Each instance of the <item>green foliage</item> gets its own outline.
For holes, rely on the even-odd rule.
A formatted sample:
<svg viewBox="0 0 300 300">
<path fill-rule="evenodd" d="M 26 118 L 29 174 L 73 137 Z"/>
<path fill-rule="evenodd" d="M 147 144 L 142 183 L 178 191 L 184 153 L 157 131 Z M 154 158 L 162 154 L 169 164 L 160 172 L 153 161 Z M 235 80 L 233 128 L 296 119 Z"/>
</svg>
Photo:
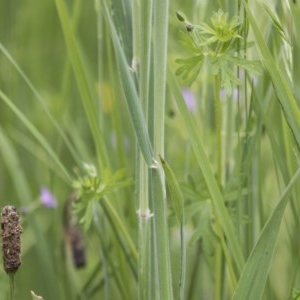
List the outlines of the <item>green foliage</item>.
<svg viewBox="0 0 300 300">
<path fill-rule="evenodd" d="M 291 44 L 287 35 L 285 32 L 285 31 L 276 14 L 277 13 L 274 13 L 266 3 L 262 3 L 263 7 L 266 12 L 270 17 L 276 29 L 279 33 L 282 38 L 288 43 Z"/>
<path fill-rule="evenodd" d="M 175 61 L 181 65 L 176 71 L 176 75 L 182 76 L 190 86 L 193 83 L 201 70 L 205 59 L 206 59 L 211 68 L 212 75 L 220 74 L 221 78 L 221 86 L 225 88 L 226 93 L 230 95 L 234 86 L 241 84 L 240 80 L 237 75 L 234 67 L 240 67 L 255 74 L 259 73 L 261 69 L 261 65 L 259 61 L 251 61 L 244 58 L 242 53 L 238 51 L 240 45 L 242 40 L 242 36 L 244 28 L 238 18 L 234 17 L 228 20 L 228 14 L 221 10 L 217 10 L 211 18 L 211 25 L 204 23 L 197 25 L 193 25 L 193 29 L 188 31 L 185 35 L 181 35 L 183 44 L 189 51 L 193 52 L 193 56 L 186 59 L 178 59 Z M 186 19 L 179 14 L 182 20 Z"/>
<path fill-rule="evenodd" d="M 80 220 L 86 230 L 90 227 L 95 211 L 97 208 L 97 203 L 114 191 L 121 188 L 128 186 L 132 184 L 132 180 L 125 177 L 124 170 L 119 170 L 113 173 L 108 169 L 103 170 L 100 175 L 93 164 L 88 164 L 84 163 L 83 167 L 86 174 L 77 178 L 77 179 L 73 181 L 72 185 L 77 194 L 77 199 L 73 206 L 74 213 L 79 214 L 84 214 Z"/>
<path fill-rule="evenodd" d="M 282 221 L 282 218 L 289 199 L 289 195 L 293 186 L 300 176 L 300 170 L 299 168 L 284 191 L 280 200 L 264 227 L 260 236 L 248 259 L 235 291 L 233 298 L 234 300 L 255 299 L 261 299 L 270 268 L 270 263 L 273 257 L 275 248 L 275 244 L 277 240 L 279 228 Z M 258 268 L 261 272 L 257 272 Z"/>
<path fill-rule="evenodd" d="M 265 5 L 256 1 L 165 1 L 97 0 L 94 5 L 85 5 L 84 0 L 0 1 L 3 8 L 0 20 L 0 133 L 0 201 L 2 206 L 11 203 L 23 212 L 22 265 L 15 278 L 15 299 L 22 299 L 63 299 L 139 299 L 143 300 L 174 299 L 300 299 L 299 253 L 300 249 L 299 224 L 299 155 L 300 133 L 299 98 L 300 7 L 297 1 L 268 0 Z M 43 207 L 38 193 L 43 185 L 50 188 L 59 204 L 54 208 Z M 192 90 L 196 109 L 191 113 L 183 96 L 181 83 L 191 84 L 198 79 Z M 71 259 L 73 249 L 85 250 L 87 260 L 84 268 L 78 270 Z M 1 296 L 8 299 L 9 285 L 5 272 L 0 270 Z M 79 218 L 87 230 L 76 236 Z M 265 70 L 255 81 L 250 81 L 264 66 Z M 75 190 L 78 200 L 67 198 Z M 155 158 L 160 154 L 164 159 L 157 165 Z M 167 60 L 170 64 L 167 80 L 165 74 Z M 221 86 L 226 90 L 226 97 L 219 93 Z M 96 164 L 85 164 L 81 167 L 81 161 L 91 161 Z M 116 136 L 117 142 L 112 146 L 112 135 Z M 178 37 L 178 26 L 183 28 Z M 250 59 L 261 56 L 261 61 Z M 174 58 L 180 57 L 174 67 Z"/>
</svg>

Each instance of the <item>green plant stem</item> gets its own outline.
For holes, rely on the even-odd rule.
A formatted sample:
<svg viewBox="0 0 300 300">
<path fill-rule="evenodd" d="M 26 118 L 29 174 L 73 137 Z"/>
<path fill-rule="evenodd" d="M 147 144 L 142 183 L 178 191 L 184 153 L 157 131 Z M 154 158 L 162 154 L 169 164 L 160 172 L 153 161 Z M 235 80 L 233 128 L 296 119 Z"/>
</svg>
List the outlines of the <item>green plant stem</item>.
<svg viewBox="0 0 300 300">
<path fill-rule="evenodd" d="M 184 199 L 178 182 L 174 173 L 168 163 L 159 155 L 160 162 L 163 168 L 168 188 L 173 204 L 177 221 L 180 227 L 180 238 L 181 248 L 180 246 L 181 254 L 180 264 L 179 285 L 178 283 L 179 289 L 179 299 L 182 300 L 184 299 L 185 284 L 186 262 L 186 249 L 185 245 L 184 226 L 185 221 L 184 206 Z"/>
<path fill-rule="evenodd" d="M 111 34 L 114 47 L 117 64 L 118 66 L 119 74 L 122 84 L 126 98 L 126 103 L 130 114 L 130 118 L 132 122 L 135 132 L 140 149 L 147 164 L 149 167 L 153 162 L 153 151 L 151 143 L 149 137 L 144 116 L 136 89 L 133 79 L 132 75 L 129 70 L 125 55 L 121 45 L 106 2 L 103 0 L 101 1 L 104 11 L 104 15 L 107 22 L 109 26 Z"/>
<path fill-rule="evenodd" d="M 97 17 L 97 42 L 98 64 L 98 79 L 99 89 L 98 100 L 99 98 L 98 105 L 103 102 L 103 89 L 101 85 L 103 83 L 104 79 L 104 68 L 105 58 L 104 54 L 105 44 L 103 40 L 103 36 L 105 35 L 105 32 L 103 24 L 103 19 L 102 12 L 100 8 L 100 1 L 98 0 L 96 1 L 95 2 L 95 9 Z M 100 128 L 103 128 L 104 118 L 103 114 L 103 110 L 99 109 L 97 109 L 98 118 L 99 122 Z"/>
<path fill-rule="evenodd" d="M 165 110 L 166 76 L 167 51 L 168 29 L 168 18 L 169 0 L 153 0 L 153 14 L 154 18 L 153 25 L 153 66 L 154 70 L 153 85 L 153 130 L 153 144 L 154 152 L 164 157 L 164 136 Z M 154 213 L 154 240 L 155 250 L 154 257 L 156 265 L 158 290 L 158 299 L 168 300 L 173 298 L 171 265 L 170 258 L 167 217 L 166 190 L 163 169 L 159 166 L 155 166 L 151 170 L 151 197 Z"/>
<path fill-rule="evenodd" d="M 120 233 L 126 242 L 126 244 L 134 261 L 137 261 L 138 257 L 138 254 L 136 248 L 124 223 L 120 217 L 116 210 L 112 205 L 111 202 L 104 199 L 103 202 L 103 206 L 104 204 L 105 208 L 109 214 L 109 216 L 112 220 L 112 224 L 115 224 L 116 228 L 118 228 L 119 233 Z"/>
<path fill-rule="evenodd" d="M 154 217 L 154 235 L 155 255 L 154 260 L 156 264 L 156 269 L 157 273 L 156 280 L 157 288 L 158 286 L 157 293 L 158 299 L 164 300 L 164 299 L 168 300 L 173 299 L 172 282 L 172 276 L 170 262 L 170 255 L 168 234 L 168 230 L 166 222 L 167 221 L 166 204 L 165 193 L 164 188 L 162 184 L 161 174 L 159 169 L 151 169 L 151 180 L 152 186 L 151 193 L 151 197 L 153 205 Z"/>
<path fill-rule="evenodd" d="M 141 152 L 140 151 L 137 161 L 138 170 L 137 175 L 138 191 L 137 191 L 139 207 L 138 213 L 139 223 L 139 299 L 150 299 L 154 297 L 151 294 L 151 285 L 152 271 L 150 261 L 151 254 L 150 247 L 151 228 L 150 223 L 151 219 L 151 215 L 149 207 L 149 169 L 145 161 Z M 150 75 L 150 60 L 151 38 L 152 1 L 133 1 L 133 42 L 134 47 L 133 62 L 137 63 L 139 72 L 139 96 L 143 112 L 149 131 L 148 114 Z"/>
<path fill-rule="evenodd" d="M 222 173 L 222 113 L 220 95 L 220 76 L 221 75 L 217 74 L 214 77 L 214 85 L 215 93 L 214 97 L 215 103 L 215 116 L 216 132 L 216 136 L 217 162 L 217 181 L 220 187 L 221 187 L 223 174 Z"/>
<path fill-rule="evenodd" d="M 149 96 L 150 62 L 151 36 L 152 1 L 141 1 L 140 6 L 139 21 L 140 27 L 137 33 L 139 36 L 140 45 L 139 49 L 140 53 L 140 58 L 139 62 L 140 70 L 139 82 L 140 100 L 142 105 L 142 109 L 145 117 L 146 123 L 148 123 L 148 110 Z M 143 213 L 147 212 L 149 208 L 148 191 L 148 174 L 149 170 L 141 154 L 139 163 L 140 169 L 140 175 L 142 179 L 139 180 L 141 186 L 140 187 L 141 194 L 139 197 L 139 208 L 142 214 Z"/>
<path fill-rule="evenodd" d="M 211 196 L 216 215 L 218 217 L 220 224 L 228 242 L 228 246 L 232 252 L 232 256 L 236 264 L 237 270 L 237 275 L 241 272 L 244 264 L 244 259 L 237 239 L 233 225 L 226 208 L 224 202 L 220 189 L 217 183 L 211 167 L 203 147 L 202 142 L 199 138 L 199 134 L 194 120 L 191 116 L 178 85 L 175 80 L 173 74 L 169 71 L 169 83 L 173 93 L 175 100 L 177 104 L 185 126 L 187 130 L 191 143 L 193 149 L 200 168 L 201 169 Z"/>
<path fill-rule="evenodd" d="M 103 138 L 102 137 L 103 135 L 100 129 L 98 122 L 97 107 L 96 103 L 93 98 L 90 86 L 88 79 L 87 72 L 81 56 L 77 42 L 75 37 L 73 28 L 71 26 L 67 10 L 66 4 L 61 0 L 56 0 L 56 5 L 62 28 L 69 56 L 76 80 L 81 97 L 82 103 L 85 110 L 95 145 L 96 152 L 98 161 L 98 165 L 100 170 L 104 169 L 104 167 L 108 162 L 108 158 L 106 150 L 102 142 Z"/>
<path fill-rule="evenodd" d="M 215 290 L 214 294 L 214 298 L 215 300 L 219 300 L 221 299 L 222 291 L 222 251 L 221 244 L 218 242 L 215 247 L 215 265 L 214 269 L 215 273 L 215 283 L 214 290 Z"/>
<path fill-rule="evenodd" d="M 214 77 L 214 84 L 215 116 L 216 136 L 217 166 L 217 170 L 216 174 L 217 182 L 220 188 L 222 185 L 222 128 L 222 112 L 220 98 L 220 75 L 216 74 Z M 216 247 L 216 251 L 215 278 L 216 282 L 215 287 L 215 299 L 217 300 L 221 299 L 222 291 L 222 284 L 223 262 L 222 264 L 223 258 L 222 247 L 218 244 Z M 222 233 L 219 234 L 222 235 Z"/>
<path fill-rule="evenodd" d="M 140 217 L 139 222 L 139 288 L 139 299 L 143 300 L 144 299 L 151 299 L 152 295 L 150 294 L 154 292 L 151 291 L 151 264 L 149 263 L 150 253 L 150 225 L 149 218 L 145 219 Z"/>
<path fill-rule="evenodd" d="M 14 296 L 14 274 L 12 273 L 9 274 L 10 288 L 10 294 L 9 299 L 12 300 L 13 300 Z"/>
</svg>

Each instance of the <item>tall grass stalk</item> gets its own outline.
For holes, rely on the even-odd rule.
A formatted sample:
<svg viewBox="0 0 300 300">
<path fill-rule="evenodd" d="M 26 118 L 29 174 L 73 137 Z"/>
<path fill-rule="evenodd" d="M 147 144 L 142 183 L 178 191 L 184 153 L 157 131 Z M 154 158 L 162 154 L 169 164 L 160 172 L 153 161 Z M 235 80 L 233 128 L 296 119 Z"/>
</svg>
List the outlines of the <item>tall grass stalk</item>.
<svg viewBox="0 0 300 300">
<path fill-rule="evenodd" d="M 15 285 L 14 274 L 9 274 L 9 279 L 10 289 L 9 300 L 13 300 L 14 298 Z"/>
<path fill-rule="evenodd" d="M 61 0 L 57 0 L 56 4 L 62 27 L 67 48 L 72 67 L 74 71 L 75 76 L 81 96 L 83 107 L 84 107 L 93 137 L 97 154 L 99 170 L 103 170 L 108 161 L 106 150 L 101 141 L 101 137 L 104 134 L 100 131 L 97 112 L 97 105 L 94 100 L 90 85 L 88 79 L 87 72 L 83 63 L 83 60 L 80 54 L 79 48 L 77 44 L 75 35 L 70 24 L 71 23 L 69 18 L 67 9 L 65 3 Z"/>
<path fill-rule="evenodd" d="M 153 135 L 153 143 L 155 153 L 164 156 L 165 128 L 164 124 L 166 91 L 166 76 L 167 54 L 168 28 L 168 18 L 169 0 L 162 1 L 158 0 L 153 1 L 154 6 L 153 11 L 154 16 L 153 23 L 153 67 L 154 71 L 153 84 L 153 122 L 154 126 Z M 160 166 L 152 169 L 151 176 L 152 185 L 151 189 L 154 218 L 154 239 L 156 263 L 157 279 L 159 290 L 159 299 L 173 299 L 172 276 L 170 259 L 169 238 L 167 218 L 166 193 L 164 175 L 163 171 Z"/>
<path fill-rule="evenodd" d="M 149 204 L 149 168 L 139 150 L 137 164 L 138 168 L 137 177 L 137 191 L 138 203 L 139 239 L 139 299 L 150 299 L 153 297 L 151 285 L 153 281 L 152 276 L 153 274 L 151 266 L 151 256 L 153 252 L 151 250 L 151 225 L 152 217 Z M 150 88 L 150 81 L 151 67 L 150 65 L 151 53 L 152 13 L 152 7 L 153 3 L 150 1 L 135 1 L 136 14 L 132 15 L 137 22 L 133 22 L 133 40 L 138 42 L 134 43 L 133 52 L 133 63 L 137 63 L 139 82 L 139 94 L 146 122 L 148 125 L 148 112 Z"/>
<path fill-rule="evenodd" d="M 215 76 L 214 74 L 214 84 L 215 112 L 216 132 L 217 140 L 216 138 L 217 159 L 216 157 L 217 163 L 217 180 L 220 187 L 222 186 L 223 174 L 223 157 L 222 152 L 223 154 L 222 148 L 223 150 L 222 139 L 222 109 L 220 96 L 221 84 L 220 74 L 216 74 Z"/>
</svg>

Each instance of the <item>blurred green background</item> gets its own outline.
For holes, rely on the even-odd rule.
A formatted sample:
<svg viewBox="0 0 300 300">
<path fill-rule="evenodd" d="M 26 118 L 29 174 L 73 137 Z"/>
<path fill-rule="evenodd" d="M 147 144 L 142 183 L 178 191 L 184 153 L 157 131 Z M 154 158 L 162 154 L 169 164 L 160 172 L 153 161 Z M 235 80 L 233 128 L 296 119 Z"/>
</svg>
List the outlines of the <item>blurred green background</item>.
<svg viewBox="0 0 300 300">
<path fill-rule="evenodd" d="M 101 211 L 98 227 L 91 229 L 85 236 L 87 267 L 77 271 L 64 251 L 63 209 L 72 188 L 66 176 L 15 113 L 1 100 L 0 105 L 0 205 L 13 204 L 23 213 L 23 263 L 16 276 L 16 299 L 30 299 L 30 289 L 47 299 L 99 299 L 99 295 L 118 299 L 122 293 L 130 300 L 137 293 L 136 274 L 132 267 L 136 262 L 134 258 L 129 259 L 115 244 L 120 243 L 114 229 Z M 72 178 L 76 177 L 83 163 L 96 163 L 95 146 L 69 59 L 54 0 L 15 1 L 0 0 L 0 89 L 40 132 L 50 145 Z M 292 153 L 295 146 L 286 135 L 280 110 L 268 76 L 264 72 L 250 97 L 266 104 L 274 140 L 265 135 L 265 121 L 258 109 L 251 106 L 244 100 L 239 108 L 230 108 L 234 124 L 230 150 L 227 163 L 229 172 L 233 158 L 241 154 L 235 146 L 244 137 L 250 154 L 245 156 L 244 174 L 240 177 L 240 198 L 244 200 L 241 211 L 246 213 L 241 233 L 246 233 L 242 246 L 244 255 L 249 254 L 265 221 L 283 189 L 284 178 L 289 177 L 298 161 Z M 110 39 L 106 25 L 97 19 L 95 1 L 66 1 L 88 75 L 91 90 L 99 111 L 99 123 L 102 130 L 101 142 L 108 153 L 108 170 L 124 169 L 128 178 L 134 178 L 136 151 L 136 143 L 117 73 Z M 166 115 L 166 154 L 188 198 L 187 217 L 191 219 L 186 233 L 189 239 L 200 219 L 211 222 L 211 204 L 200 209 L 193 205 L 194 195 L 189 194 L 189 185 L 195 184 L 200 197 L 206 198 L 206 189 L 201 172 L 195 167 L 195 159 L 173 101 L 167 92 Z M 295 267 L 290 275 L 288 270 L 295 264 L 299 266 L 298 203 L 295 199 L 282 233 L 272 269 L 266 299 L 282 299 L 299 280 Z M 237 1 L 185 1 L 175 0 L 170 2 L 169 25 L 169 63 L 174 73 L 177 67 L 174 60 L 187 54 L 180 43 L 179 32 L 182 28 L 176 17 L 175 11 L 182 10 L 191 22 L 209 21 L 213 11 L 221 8 L 232 16 L 237 10 Z M 199 292 L 205 300 L 213 299 L 213 258 L 210 252 L 213 242 L 208 239 L 202 244 L 196 240 L 195 244 L 188 247 L 188 256 L 193 258 L 188 264 L 187 284 L 194 293 L 189 299 L 198 299 Z M 214 164 L 215 159 L 214 124 L 213 80 L 205 69 L 191 89 L 196 96 L 197 108 L 194 116 L 205 143 L 207 154 Z M 299 71 L 299 39 L 295 38 L 292 67 L 283 53 L 281 40 L 271 21 L 257 10 L 255 15 L 268 44 L 278 59 L 278 63 L 291 81 L 295 84 Z M 130 185 L 120 192 L 113 194 L 116 208 L 125 222 L 131 238 L 137 245 L 138 224 L 136 216 L 137 205 L 135 201 L 134 186 Z M 179 239 L 177 229 L 170 230 L 174 277 L 178 276 Z M 40 189 L 46 186 L 58 200 L 58 208 L 46 208 L 40 202 Z M 6 299 L 9 288 L 7 275 L 0 269 L 0 299 Z M 274 7 L 288 31 L 288 13 L 281 1 L 275 1 Z M 13 58 L 22 72 L 39 93 L 38 98 L 8 57 Z M 231 174 L 228 193 L 236 188 L 239 174 Z M 194 207 L 207 213 L 207 218 L 194 216 Z M 204 264 L 193 280 L 194 264 Z M 278 164 L 288 166 L 285 173 L 278 170 Z M 56 119 L 59 129 L 56 128 L 47 111 Z M 255 58 L 260 57 L 255 49 L 249 53 Z M 59 130 L 65 134 L 70 144 L 69 148 Z M 112 271 L 108 266 L 117 265 L 116 271 Z M 171 228 L 175 222 L 172 214 L 170 220 Z M 126 53 L 130 54 L 133 50 L 128 46 Z M 294 94 L 299 99 L 298 86 Z M 185 82 L 178 78 L 181 85 L 185 87 Z M 116 283 L 108 283 L 111 276 Z M 223 108 L 229 111 L 227 101 Z M 100 36 L 97 30 L 100 26 L 102 30 Z M 200 285 L 192 286 L 199 279 Z M 130 15 L 126 24 L 130 27 Z M 245 95 L 251 93 L 242 89 Z"/>
</svg>

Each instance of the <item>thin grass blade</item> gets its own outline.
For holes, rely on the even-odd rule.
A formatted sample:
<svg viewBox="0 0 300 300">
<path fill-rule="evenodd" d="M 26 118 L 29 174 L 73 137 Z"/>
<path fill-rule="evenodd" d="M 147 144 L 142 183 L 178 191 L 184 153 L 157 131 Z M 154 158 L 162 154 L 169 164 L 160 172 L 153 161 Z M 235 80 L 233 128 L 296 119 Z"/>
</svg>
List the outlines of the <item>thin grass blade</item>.
<svg viewBox="0 0 300 300">
<path fill-rule="evenodd" d="M 293 186 L 298 180 L 300 173 L 300 168 L 299 168 L 284 191 L 279 202 L 274 211 L 265 225 L 263 230 L 254 248 L 247 261 L 237 285 L 233 298 L 233 300 L 244 300 L 261 299 L 263 294 L 274 252 L 276 242 L 278 237 L 280 225 L 281 225 L 284 212 L 289 199 L 289 195 Z"/>
<path fill-rule="evenodd" d="M 66 44 L 69 56 L 74 72 L 81 98 L 93 137 L 96 149 L 99 167 L 100 169 L 104 169 L 104 166 L 107 165 L 108 161 L 106 150 L 102 141 L 102 134 L 100 130 L 98 119 L 97 110 L 97 106 L 93 98 L 91 90 L 89 84 L 87 73 L 79 49 L 75 36 L 71 26 L 67 10 L 66 5 L 63 0 L 56 0 L 56 5 L 60 20 Z"/>
<path fill-rule="evenodd" d="M 245 0 L 243 0 L 244 7 L 250 22 L 257 44 L 257 46 L 261 53 L 263 63 L 265 67 L 268 72 L 271 79 L 278 99 L 282 109 L 283 113 L 288 124 L 292 132 L 298 147 L 300 150 L 300 113 L 299 108 L 293 94 L 292 90 L 275 61 L 261 33 L 253 15 L 249 8 L 249 7 Z"/>
<path fill-rule="evenodd" d="M 36 98 L 41 104 L 46 114 L 62 138 L 68 149 L 76 161 L 78 162 L 80 161 L 78 153 L 75 151 L 75 147 L 73 146 L 63 130 L 46 105 L 44 99 L 24 72 L 20 67 L 13 57 L 10 54 L 4 46 L 0 43 L 0 50 L 11 63 L 26 83 Z"/>
<path fill-rule="evenodd" d="M 160 156 L 160 161 L 164 171 L 166 180 L 171 196 L 177 220 L 180 226 L 181 248 L 181 271 L 179 285 L 179 299 L 183 300 L 184 298 L 185 279 L 186 269 L 186 251 L 185 247 L 184 224 L 184 202 L 182 193 L 178 182 L 171 168 L 167 162 Z"/>
<path fill-rule="evenodd" d="M 31 133 L 37 140 L 46 151 L 48 154 L 53 160 L 62 172 L 64 175 L 68 182 L 71 182 L 71 178 L 68 171 L 66 169 L 57 155 L 50 145 L 44 137 L 37 129 L 28 119 L 14 104 L 0 89 L 0 97 L 3 101 L 16 115 L 19 119 Z"/>
<path fill-rule="evenodd" d="M 116 58 L 120 75 L 121 82 L 126 96 L 126 102 L 137 139 L 140 148 L 145 160 L 149 166 L 153 163 L 153 152 L 148 133 L 144 115 L 143 114 L 142 109 L 132 75 L 130 72 L 129 68 L 124 52 L 122 48 L 106 3 L 102 1 L 104 9 L 105 15 L 106 20 L 110 28 L 113 43 L 116 54 Z"/>
<path fill-rule="evenodd" d="M 195 154 L 200 168 L 201 169 L 210 193 L 215 211 L 230 246 L 232 252 L 232 256 L 235 260 L 238 272 L 239 273 L 241 272 L 244 264 L 244 260 L 235 232 L 234 228 L 226 208 L 224 202 L 220 189 L 215 178 L 204 149 L 195 123 L 187 107 L 182 94 L 174 78 L 173 74 L 169 71 L 168 77 L 170 86 L 180 113 L 182 117 L 184 125 L 188 134 Z"/>
</svg>

